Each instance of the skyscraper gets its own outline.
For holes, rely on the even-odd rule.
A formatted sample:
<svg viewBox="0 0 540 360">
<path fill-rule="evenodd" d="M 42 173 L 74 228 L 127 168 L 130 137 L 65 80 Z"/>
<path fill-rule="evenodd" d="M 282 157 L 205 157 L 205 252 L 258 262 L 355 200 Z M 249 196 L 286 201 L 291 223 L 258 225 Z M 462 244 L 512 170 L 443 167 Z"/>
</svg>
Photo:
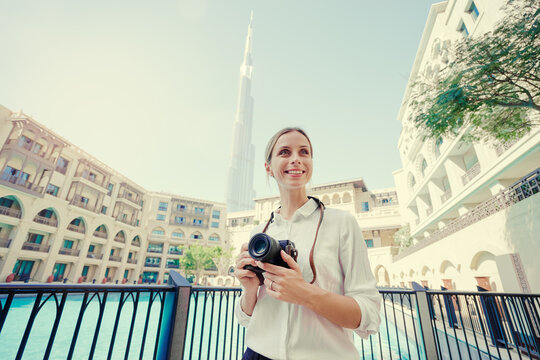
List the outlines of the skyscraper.
<svg viewBox="0 0 540 360">
<path fill-rule="evenodd" d="M 254 207 L 253 199 L 255 195 L 253 187 L 254 165 L 254 147 L 252 143 L 253 98 L 251 95 L 251 80 L 253 67 L 251 58 L 252 38 L 252 28 L 253 12 L 252 12 L 247 36 L 243 61 L 240 70 L 238 103 L 237 108 L 233 131 L 233 138 L 231 158 L 229 169 L 227 189 L 227 205 L 228 211 L 238 211 L 250 209 Z"/>
</svg>

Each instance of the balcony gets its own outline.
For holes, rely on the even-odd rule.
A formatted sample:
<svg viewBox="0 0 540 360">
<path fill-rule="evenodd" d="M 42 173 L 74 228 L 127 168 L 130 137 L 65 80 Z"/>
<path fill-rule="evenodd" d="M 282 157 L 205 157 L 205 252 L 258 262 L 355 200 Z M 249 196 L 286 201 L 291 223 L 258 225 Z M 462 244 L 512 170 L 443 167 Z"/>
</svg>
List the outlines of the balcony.
<svg viewBox="0 0 540 360">
<path fill-rule="evenodd" d="M 82 201 L 80 200 L 75 197 L 68 203 L 70 204 L 86 210 L 98 213 L 97 209 L 97 204 L 93 205 L 91 205 L 87 202 Z"/>
<path fill-rule="evenodd" d="M 141 243 L 140 245 L 140 241 L 133 241 L 130 243 L 134 246 L 140 247 Z"/>
<path fill-rule="evenodd" d="M 167 263 L 166 268 L 173 269 L 179 269 L 180 265 L 179 267 L 179 264 L 171 263 Z"/>
<path fill-rule="evenodd" d="M 500 144 L 495 148 L 495 150 L 497 157 L 499 157 L 511 147 L 519 140 L 517 139 L 504 143 Z"/>
<path fill-rule="evenodd" d="M 121 236 L 115 236 L 114 240 L 121 243 L 125 243 L 125 238 Z"/>
<path fill-rule="evenodd" d="M 67 167 L 62 167 L 58 165 L 57 165 L 55 169 L 58 172 L 65 175 L 67 171 Z"/>
<path fill-rule="evenodd" d="M 128 219 L 124 219 L 120 216 L 119 216 L 115 218 L 115 220 L 131 226 L 138 226 L 137 221 L 137 219 L 130 220 Z"/>
<path fill-rule="evenodd" d="M 182 251 L 178 249 L 177 250 L 169 249 L 168 254 L 178 255 L 182 255 Z"/>
<path fill-rule="evenodd" d="M 37 215 L 36 215 L 33 221 L 37 223 L 38 223 L 54 227 L 57 227 L 58 223 L 59 222 L 55 219 L 45 217 Z"/>
<path fill-rule="evenodd" d="M 97 185 L 102 188 L 101 190 L 105 189 L 108 193 L 108 189 L 106 187 L 106 177 L 103 176 L 101 180 L 102 181 L 98 180 L 96 176 L 91 174 L 89 171 L 84 170 L 82 171 L 78 171 L 75 175 L 74 177 L 80 177 L 92 183 Z"/>
<path fill-rule="evenodd" d="M 21 210 L 10 208 L 4 206 L 0 206 L 0 214 L 3 215 L 4 215 L 21 219 Z"/>
<path fill-rule="evenodd" d="M 447 201 L 452 197 L 452 194 L 451 189 L 447 189 L 441 196 L 441 203 L 443 204 Z"/>
<path fill-rule="evenodd" d="M 93 252 L 89 252 L 88 254 L 87 252 L 87 258 L 94 259 L 102 260 L 101 259 L 103 258 L 103 254 Z"/>
<path fill-rule="evenodd" d="M 157 253 L 161 254 L 163 253 L 163 249 L 161 248 L 148 248 L 147 252 L 153 253 Z"/>
<path fill-rule="evenodd" d="M 29 181 L 18 176 L 4 174 L 0 179 L 0 183 L 4 183 L 6 185 L 31 194 L 36 195 L 43 197 L 43 193 L 44 187 L 35 185 Z"/>
<path fill-rule="evenodd" d="M 94 236 L 105 239 L 107 238 L 107 233 L 99 231 L 94 231 L 93 236 Z"/>
<path fill-rule="evenodd" d="M 71 231 L 77 232 L 83 234 L 85 233 L 85 231 L 84 227 L 79 226 L 72 224 L 68 224 L 67 229 Z"/>
<path fill-rule="evenodd" d="M 45 244 L 41 244 L 29 242 L 24 242 L 22 248 L 24 250 L 28 250 L 41 252 L 48 253 L 50 248 L 50 246 Z"/>
<path fill-rule="evenodd" d="M 75 249 L 64 248 L 60 248 L 62 249 L 59 249 L 59 254 L 65 255 L 78 256 L 79 256 L 80 251 Z"/>
<path fill-rule="evenodd" d="M 133 258 L 128 258 L 127 261 L 127 263 L 133 264 L 137 264 L 137 259 Z"/>
<path fill-rule="evenodd" d="M 5 147 L 8 148 L 14 149 L 23 154 L 28 155 L 35 159 L 42 161 L 46 161 L 48 163 L 52 165 L 53 164 L 50 156 L 47 156 L 47 152 L 36 147 L 36 142 L 32 141 L 28 143 L 26 142 L 22 142 L 20 138 L 16 139 L 11 139 L 7 141 Z"/>
<path fill-rule="evenodd" d="M 149 234 L 148 235 L 148 239 L 151 240 L 163 241 L 167 240 L 167 237 L 165 235 Z"/>
<path fill-rule="evenodd" d="M 9 248 L 10 244 L 12 240 L 10 239 L 9 239 L 3 238 L 5 239 L 0 239 L 0 248 Z"/>
<path fill-rule="evenodd" d="M 111 255 L 109 256 L 109 260 L 115 261 L 117 262 L 121 262 L 122 259 L 121 256 Z"/>
<path fill-rule="evenodd" d="M 475 177 L 479 174 L 481 170 L 479 162 L 476 162 L 462 177 L 462 181 L 463 185 L 466 185 L 468 183 Z"/>
<path fill-rule="evenodd" d="M 132 193 L 126 191 L 122 191 L 124 192 L 119 193 L 117 197 L 119 199 L 123 199 L 127 200 L 130 204 L 128 205 L 136 205 L 134 206 L 138 209 L 141 209 L 139 196 L 133 196 Z"/>
<path fill-rule="evenodd" d="M 145 263 L 144 266 L 147 267 L 157 268 L 161 267 L 161 265 L 159 262 L 158 264 L 152 263 Z"/>
</svg>

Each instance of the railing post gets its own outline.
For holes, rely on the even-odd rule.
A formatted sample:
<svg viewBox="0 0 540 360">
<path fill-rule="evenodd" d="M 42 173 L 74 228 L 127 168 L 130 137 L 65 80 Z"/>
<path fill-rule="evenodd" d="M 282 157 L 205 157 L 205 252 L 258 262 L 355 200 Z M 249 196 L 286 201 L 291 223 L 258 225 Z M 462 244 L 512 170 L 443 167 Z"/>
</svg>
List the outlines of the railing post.
<svg viewBox="0 0 540 360">
<path fill-rule="evenodd" d="M 416 282 L 412 282 L 412 287 L 416 294 L 417 301 L 416 301 L 419 320 L 426 358 L 427 359 L 439 359 L 438 355 L 437 346 L 435 341 L 433 327 L 431 321 L 433 311 L 430 309 L 430 305 L 426 291 L 424 287 Z"/>
<path fill-rule="evenodd" d="M 183 358 L 185 343 L 187 328 L 188 314 L 191 291 L 191 284 L 177 272 L 172 269 L 169 274 L 169 283 L 176 287 L 176 300 L 174 305 L 174 309 L 170 335 L 169 344 L 167 355 L 167 359 L 179 359 Z"/>
</svg>

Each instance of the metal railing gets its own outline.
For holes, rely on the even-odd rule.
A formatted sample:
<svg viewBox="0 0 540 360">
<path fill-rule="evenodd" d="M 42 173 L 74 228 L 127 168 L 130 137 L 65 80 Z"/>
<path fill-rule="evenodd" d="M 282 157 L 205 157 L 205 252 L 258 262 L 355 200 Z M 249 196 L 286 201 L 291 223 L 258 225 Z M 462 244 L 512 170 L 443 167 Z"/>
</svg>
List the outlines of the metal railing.
<svg viewBox="0 0 540 360">
<path fill-rule="evenodd" d="M 0 206 L 0 214 L 10 216 L 10 217 L 21 218 L 21 210 L 10 208 L 4 206 Z"/>
<path fill-rule="evenodd" d="M 105 239 L 107 238 L 107 233 L 99 231 L 94 231 L 93 236 L 94 236 Z"/>
<path fill-rule="evenodd" d="M 45 244 L 41 244 L 30 242 L 24 242 L 22 246 L 23 251 L 24 250 L 27 250 L 43 252 L 48 253 L 50 248 L 50 246 Z"/>
<path fill-rule="evenodd" d="M 92 252 L 88 252 L 87 254 L 87 258 L 96 259 L 102 260 L 101 259 L 103 258 L 103 254 Z"/>
<path fill-rule="evenodd" d="M 481 170 L 480 164 L 481 163 L 477 162 L 462 176 L 462 181 L 463 185 L 466 185 L 468 183 L 475 177 L 479 174 Z"/>
<path fill-rule="evenodd" d="M 68 224 L 67 229 L 71 231 L 77 232 L 83 234 L 85 233 L 85 229 L 84 227 L 72 224 Z"/>
<path fill-rule="evenodd" d="M 236 302 L 243 291 L 239 288 L 193 287 L 175 271 L 171 269 L 168 286 L 119 285 L 40 285 L 14 284 L 0 285 L 0 340 L 16 346 L 2 350 L 5 358 L 20 358 L 24 355 L 31 331 L 33 352 L 38 345 L 36 332 L 43 331 L 43 355 L 38 353 L 39 358 L 149 358 L 166 359 L 177 358 L 194 359 L 240 359 L 245 349 L 245 329 L 239 325 L 234 316 Z M 427 290 L 413 282 L 413 289 L 379 289 L 383 300 L 381 310 L 381 326 L 378 333 L 366 339 L 355 338 L 355 345 L 363 359 L 538 359 L 540 355 L 540 295 L 481 292 L 456 292 Z M 23 334 L 13 333 L 12 328 L 21 319 L 28 319 Z M 66 322 L 72 323 L 69 331 L 57 331 L 66 328 Z M 50 314 L 49 319 L 44 319 L 43 312 Z"/>
<path fill-rule="evenodd" d="M 75 256 L 79 256 L 80 250 L 67 248 L 60 248 L 59 250 L 59 254 Z"/>
<path fill-rule="evenodd" d="M 122 261 L 122 257 L 121 256 L 111 255 L 109 256 L 109 260 L 114 261 L 120 262 Z"/>
<path fill-rule="evenodd" d="M 33 221 L 37 223 L 38 223 L 50 226 L 57 227 L 58 223 L 57 219 L 49 218 L 37 215 L 36 215 Z"/>
<path fill-rule="evenodd" d="M 7 248 L 9 248 L 10 245 L 12 240 L 10 239 L 0 239 L 0 247 Z"/>
</svg>

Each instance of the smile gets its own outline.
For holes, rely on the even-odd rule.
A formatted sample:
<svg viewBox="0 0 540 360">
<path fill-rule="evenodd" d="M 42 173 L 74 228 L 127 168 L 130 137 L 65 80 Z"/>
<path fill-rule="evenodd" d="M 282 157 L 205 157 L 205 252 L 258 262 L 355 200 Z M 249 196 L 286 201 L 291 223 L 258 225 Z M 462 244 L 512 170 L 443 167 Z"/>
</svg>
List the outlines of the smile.
<svg viewBox="0 0 540 360">
<path fill-rule="evenodd" d="M 285 173 L 290 174 L 302 174 L 306 171 L 300 170 L 285 170 Z"/>
</svg>

